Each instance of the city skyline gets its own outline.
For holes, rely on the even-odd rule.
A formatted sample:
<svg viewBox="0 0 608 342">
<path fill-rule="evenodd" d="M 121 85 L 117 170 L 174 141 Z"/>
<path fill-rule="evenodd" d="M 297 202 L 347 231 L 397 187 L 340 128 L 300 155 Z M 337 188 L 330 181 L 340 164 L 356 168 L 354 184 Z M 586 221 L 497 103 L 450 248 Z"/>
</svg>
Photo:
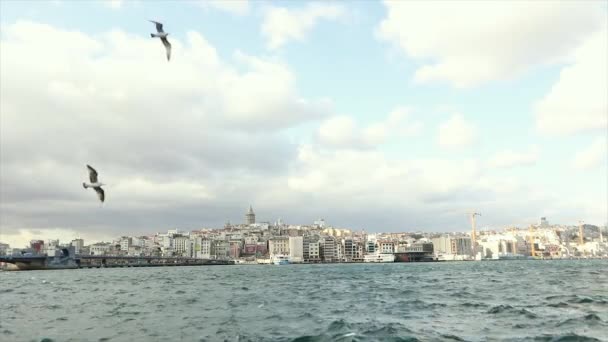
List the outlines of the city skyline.
<svg viewBox="0 0 608 342">
<path fill-rule="evenodd" d="M 1 1 L 0 6 L 1 43 L 0 102 L 0 241 L 23 241 L 35 236 L 80 236 L 89 240 L 177 228 L 221 227 L 226 221 L 241 222 L 250 203 L 262 221 L 311 222 L 323 216 L 336 226 L 371 232 L 414 230 L 437 231 L 468 231 L 467 211 L 482 212 L 478 227 L 526 226 L 544 215 L 554 222 L 577 225 L 578 219 L 602 227 L 608 220 L 607 99 L 607 6 L 604 2 L 477 3 L 435 7 L 433 3 L 397 2 L 316 3 L 248 1 L 179 3 L 122 1 L 74 2 L 65 1 L 31 2 Z M 87 177 L 86 164 L 95 165 L 106 185 L 106 202 L 102 208 L 80 184 Z M 157 39 L 151 39 L 149 19 L 162 21 L 174 47 L 169 64 Z M 470 25 L 453 25 L 464 18 Z M 553 20 L 543 19 L 550 10 Z M 444 21 L 430 20 L 440 14 Z"/>
<path fill-rule="evenodd" d="M 346 226 L 336 226 L 322 217 L 309 222 L 285 222 L 281 217 L 274 220 L 257 220 L 255 212 L 251 205 L 243 214 L 242 220 L 226 220 L 224 224 L 219 226 L 201 225 L 194 227 L 165 227 L 155 231 L 150 230 L 137 233 L 125 231 L 118 235 L 95 234 L 81 234 L 77 231 L 63 230 L 49 230 L 29 231 L 29 234 L 23 234 L 19 236 L 3 236 L 0 243 L 7 243 L 12 246 L 25 246 L 34 240 L 67 242 L 76 239 L 81 239 L 97 243 L 115 241 L 117 237 L 131 236 L 136 237 L 148 237 L 160 234 L 164 231 L 174 231 L 187 234 L 204 230 L 221 231 L 227 228 L 245 231 L 250 227 L 255 227 L 256 229 L 282 226 L 286 229 L 303 228 L 308 229 L 314 227 L 349 231 L 353 234 L 416 234 L 421 233 L 434 235 L 441 234 L 456 234 L 471 235 L 471 223 L 469 213 L 466 214 L 469 219 L 467 225 L 458 230 L 403 229 L 390 231 L 374 230 L 370 231 L 363 228 L 358 229 Z M 477 223 L 477 234 L 481 235 L 496 232 L 507 231 L 513 228 L 526 230 L 530 226 L 541 228 L 556 227 L 565 227 L 594 226 L 604 230 L 608 227 L 608 222 L 601 225 L 595 225 L 579 220 L 574 224 L 548 221 L 546 217 L 541 217 L 535 222 L 531 222 L 526 226 L 511 225 L 500 227 L 492 227 Z"/>
</svg>

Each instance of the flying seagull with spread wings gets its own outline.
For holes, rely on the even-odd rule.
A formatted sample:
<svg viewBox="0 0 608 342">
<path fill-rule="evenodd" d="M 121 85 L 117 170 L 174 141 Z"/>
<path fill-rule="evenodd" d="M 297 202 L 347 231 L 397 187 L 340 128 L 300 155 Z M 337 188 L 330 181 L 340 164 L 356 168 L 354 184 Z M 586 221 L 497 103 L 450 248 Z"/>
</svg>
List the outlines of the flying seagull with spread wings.
<svg viewBox="0 0 608 342">
<path fill-rule="evenodd" d="M 160 38 L 164 46 L 165 46 L 167 59 L 168 61 L 170 60 L 171 52 L 171 45 L 167 39 L 167 37 L 169 33 L 164 32 L 162 23 L 151 20 L 148 20 L 156 25 L 157 34 L 153 33 L 150 34 L 152 38 Z"/>
<path fill-rule="evenodd" d="M 90 183 L 87 183 L 83 182 L 83 187 L 86 189 L 90 187 L 94 189 L 96 192 L 98 196 L 100 201 L 103 203 L 105 199 L 105 194 L 103 188 L 102 190 L 101 186 L 106 185 L 98 181 L 98 174 L 96 170 L 94 168 L 87 164 L 86 166 L 87 166 L 89 173 L 89 177 Z"/>
</svg>

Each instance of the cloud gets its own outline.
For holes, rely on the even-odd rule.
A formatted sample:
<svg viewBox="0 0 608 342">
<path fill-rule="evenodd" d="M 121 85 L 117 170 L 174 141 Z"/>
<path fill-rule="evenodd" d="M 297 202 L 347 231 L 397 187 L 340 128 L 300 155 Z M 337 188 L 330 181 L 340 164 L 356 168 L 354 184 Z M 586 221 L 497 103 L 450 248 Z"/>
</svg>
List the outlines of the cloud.
<svg viewBox="0 0 608 342">
<path fill-rule="evenodd" d="M 386 158 L 379 150 L 364 150 L 344 149 L 334 150 L 306 145 L 301 145 L 293 172 L 289 175 L 288 185 L 290 189 L 323 197 L 328 202 L 342 198 L 350 198 L 349 203 L 373 203 L 393 207 L 396 203 L 407 203 L 407 207 L 411 208 L 424 203 L 425 199 L 441 194 L 445 195 L 466 189 L 472 183 L 476 183 L 480 170 L 478 163 L 473 160 L 464 160 L 453 162 L 435 159 L 393 160 Z M 404 205 L 397 204 L 397 208 Z"/>
<path fill-rule="evenodd" d="M 529 151 L 525 152 L 517 152 L 510 150 L 505 150 L 498 153 L 491 158 L 488 163 L 488 166 L 492 168 L 510 168 L 518 166 L 522 166 L 533 165 L 537 162 L 540 156 L 540 148 L 537 146 L 533 146 Z"/>
<path fill-rule="evenodd" d="M 558 62 L 568 55 L 589 34 L 597 30 L 606 21 L 606 9 L 601 2 L 542 1 L 538 2 L 476 1 L 443 2 L 427 1 L 388 1 L 384 2 L 388 16 L 381 22 L 376 31 L 378 38 L 391 43 L 412 58 L 423 63 L 416 71 L 414 78 L 417 82 L 446 82 L 458 88 L 472 87 L 491 81 L 517 77 L 533 67 Z"/>
<path fill-rule="evenodd" d="M 267 9 L 264 17 L 264 21 L 261 28 L 262 34 L 267 40 L 267 45 L 269 49 L 276 49 L 293 40 L 300 41 L 304 40 L 306 36 L 313 28 L 319 19 L 334 20 L 344 15 L 345 11 L 342 6 L 332 3 L 309 3 L 306 7 L 297 9 L 291 9 L 280 7 L 271 7 Z"/>
<path fill-rule="evenodd" d="M 94 35 L 65 30 L 39 23 L 20 21 L 2 27 L 2 58 L 0 62 L 0 150 L 0 211 L 3 233 L 33 227 L 57 227 L 63 229 L 115 233 L 163 230 L 178 224 L 196 228 L 206 222 L 223 222 L 259 194 L 267 183 L 260 180 L 288 172 L 289 162 L 297 157 L 297 145 L 292 144 L 283 133 L 286 129 L 322 119 L 329 114 L 331 103 L 324 99 L 309 99 L 300 97 L 293 72 L 283 63 L 237 52 L 228 60 L 221 59 L 213 46 L 199 32 L 188 32 L 185 40 L 173 39 L 173 59 L 167 63 L 162 46 L 158 42 L 116 30 Z M 93 192 L 82 189 L 81 183 L 87 178 L 85 166 L 87 162 L 97 168 L 103 181 L 109 184 L 106 190 L 107 201 L 101 210 Z M 38 185 L 52 175 L 52 181 L 44 186 Z"/>
<path fill-rule="evenodd" d="M 605 166 L 606 161 L 608 153 L 608 142 L 606 137 L 597 137 L 591 145 L 588 146 L 584 149 L 577 153 L 573 161 L 573 166 L 577 169 L 582 170 L 586 170 L 591 169 L 597 167 L 601 165 Z"/>
<path fill-rule="evenodd" d="M 478 207 L 487 223 L 505 224 L 520 216 L 536 216 L 538 209 L 555 205 L 554 194 L 536 196 L 524 203 L 520 197 L 534 192 L 533 180 L 495 178 L 482 162 L 470 158 L 443 160 L 431 157 L 410 159 L 408 154 L 389 156 L 376 146 L 421 132 L 421 125 L 407 108 L 399 108 L 370 123 L 346 117 L 325 126 L 334 119 L 331 100 L 302 97 L 294 71 L 284 62 L 239 51 L 223 57 L 199 32 L 189 32 L 172 40 L 174 55 L 168 64 L 161 44 L 146 37 L 114 30 L 94 35 L 23 21 L 1 27 L 0 92 L 0 241 L 18 236 L 23 240 L 37 234 L 33 229 L 68 240 L 78 235 L 88 240 L 164 231 L 170 228 L 195 229 L 205 226 L 220 227 L 227 219 L 239 224 L 251 202 L 260 221 L 272 221 L 281 216 L 287 223 L 306 224 L 322 216 L 335 225 L 373 231 L 469 229 L 465 210 Z M 82 189 L 87 163 L 97 168 L 106 187 L 107 200 L 101 209 L 93 191 Z M 474 125 L 454 114 L 449 127 L 476 133 Z M 318 140 L 308 146 L 288 134 L 296 130 L 306 136 L 317 133 Z M 578 210 L 578 204 L 555 204 L 558 209 Z M 600 217 L 605 212 L 599 206 L 588 217 Z M 325 139 L 341 138 L 322 141 L 320 126 L 326 129 Z"/>
<path fill-rule="evenodd" d="M 248 14 L 250 10 L 250 4 L 249 0 L 200 0 L 197 4 L 204 8 L 213 8 L 218 10 L 227 12 L 233 14 L 242 16 Z"/>
<path fill-rule="evenodd" d="M 368 148 L 383 144 L 394 138 L 399 138 L 415 136 L 421 133 L 423 125 L 420 121 L 411 121 L 408 117 L 411 110 L 405 107 L 398 107 L 389 113 L 386 119 L 374 122 L 362 127 L 350 116 L 342 115 L 331 117 L 321 123 L 317 136 L 319 142 L 326 146 L 336 148 Z"/>
<path fill-rule="evenodd" d="M 287 180 L 288 188 L 280 190 L 282 194 L 290 194 L 288 198 L 280 197 L 285 206 L 299 206 L 299 211 L 332 218 L 339 217 L 343 225 L 377 231 L 414 231 L 418 229 L 440 231 L 467 230 L 471 227 L 465 213 L 473 208 L 484 214 L 482 225 L 496 225 L 521 224 L 522 218 L 539 216 L 540 208 L 558 208 L 569 214 L 585 209 L 594 220 L 605 218 L 606 209 L 596 205 L 594 210 L 589 210 L 588 203 L 571 197 L 569 203 L 562 203 L 558 195 L 541 191 L 533 180 L 519 179 L 512 176 L 493 176 L 492 172 L 476 159 L 464 158 L 449 160 L 432 158 L 391 159 L 377 149 L 330 149 L 320 146 L 302 145 Z M 528 201 L 520 201 L 524 193 Z M 555 215 L 555 221 L 563 218 Z M 275 192 L 267 196 L 276 196 Z"/>
<path fill-rule="evenodd" d="M 608 25 L 589 37 L 575 52 L 573 56 L 573 63 L 562 69 L 559 80 L 551 89 L 535 106 L 536 124 L 539 131 L 544 134 L 553 135 L 562 135 L 595 130 L 605 131 L 608 124 L 608 62 Z"/>
<path fill-rule="evenodd" d="M 123 4 L 123 0 L 105 0 L 104 3 L 107 6 L 113 9 L 119 9 L 121 8 Z"/>
<path fill-rule="evenodd" d="M 477 126 L 465 120 L 464 115 L 457 113 L 452 115 L 450 119 L 441 124 L 438 130 L 438 143 L 441 147 L 448 148 L 460 148 L 471 144 L 476 140 L 477 134 Z"/>
</svg>

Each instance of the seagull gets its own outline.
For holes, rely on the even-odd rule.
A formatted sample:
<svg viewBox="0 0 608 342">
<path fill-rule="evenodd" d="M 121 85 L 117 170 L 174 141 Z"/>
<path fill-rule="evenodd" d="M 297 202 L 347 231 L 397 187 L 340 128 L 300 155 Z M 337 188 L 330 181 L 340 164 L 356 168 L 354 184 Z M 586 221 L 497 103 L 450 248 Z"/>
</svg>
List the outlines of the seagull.
<svg viewBox="0 0 608 342">
<path fill-rule="evenodd" d="M 102 190 L 101 186 L 106 185 L 98 181 L 98 174 L 96 170 L 94 168 L 87 164 L 86 166 L 87 166 L 89 173 L 89 178 L 91 183 L 87 184 L 88 183 L 83 182 L 83 187 L 86 189 L 90 187 L 92 187 L 96 192 L 98 196 L 100 201 L 103 203 L 105 198 L 105 194 L 103 188 Z"/>
<path fill-rule="evenodd" d="M 155 24 L 156 26 L 157 33 L 156 34 L 152 33 L 150 34 L 152 38 L 159 37 L 166 49 L 167 60 L 169 61 L 170 60 L 171 50 L 171 44 L 168 42 L 167 37 L 169 33 L 164 32 L 163 29 L 163 24 L 152 20 L 148 20 L 151 22 Z"/>
</svg>

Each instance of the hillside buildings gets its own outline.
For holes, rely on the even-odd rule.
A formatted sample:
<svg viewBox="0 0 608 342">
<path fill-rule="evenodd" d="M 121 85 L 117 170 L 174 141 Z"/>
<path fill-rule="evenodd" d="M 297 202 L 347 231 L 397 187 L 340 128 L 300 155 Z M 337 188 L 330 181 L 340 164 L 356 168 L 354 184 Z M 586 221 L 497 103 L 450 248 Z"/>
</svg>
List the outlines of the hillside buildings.
<svg viewBox="0 0 608 342">
<path fill-rule="evenodd" d="M 206 228 L 190 231 L 174 229 L 147 236 L 123 236 L 111 242 L 98 242 L 86 245 L 84 239 L 75 239 L 66 245 L 73 246 L 78 255 L 175 256 L 199 259 L 231 259 L 246 262 L 265 262 L 274 257 L 286 257 L 293 263 L 354 262 L 392 260 L 412 260 L 411 256 L 423 256 L 425 260 L 429 259 L 446 261 L 523 258 L 573 258 L 608 257 L 608 246 L 604 237 L 608 232 L 606 227 L 552 225 L 543 216 L 539 224 L 523 228 L 509 227 L 500 231 L 479 230 L 477 234 L 476 246 L 472 246 L 472 241 L 469 233 L 369 233 L 330 226 L 323 218 L 308 225 L 291 225 L 278 220 L 274 223 L 257 222 L 253 209 L 250 205 L 245 214 L 245 223 L 236 225 L 228 223 L 222 228 L 216 229 Z M 52 255 L 59 248 L 65 245 L 56 240 L 33 240 L 26 249 L 11 248 L 6 244 L 0 243 L 0 255 L 24 252 Z"/>
</svg>

